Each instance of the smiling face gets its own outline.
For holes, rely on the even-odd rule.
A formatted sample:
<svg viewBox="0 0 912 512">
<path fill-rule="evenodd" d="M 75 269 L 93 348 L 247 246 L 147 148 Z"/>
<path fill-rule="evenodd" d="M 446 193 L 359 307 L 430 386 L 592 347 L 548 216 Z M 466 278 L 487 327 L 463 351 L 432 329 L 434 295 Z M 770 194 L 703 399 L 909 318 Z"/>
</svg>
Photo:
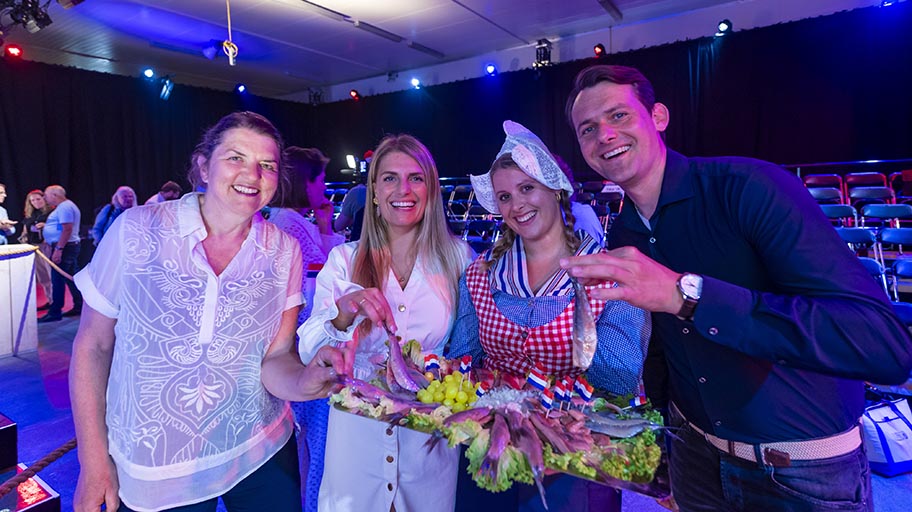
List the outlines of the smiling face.
<svg viewBox="0 0 912 512">
<path fill-rule="evenodd" d="M 639 100 L 632 85 L 622 85 L 609 82 L 601 82 L 580 92 L 572 106 L 571 117 L 582 154 L 590 167 L 601 175 L 625 188 L 634 187 L 651 173 L 663 171 L 664 144 L 659 133 L 664 131 L 668 123 L 668 110 L 662 103 L 655 103 L 651 113 Z"/>
<path fill-rule="evenodd" d="M 379 215 L 387 224 L 393 233 L 402 233 L 417 228 L 422 222 L 427 204 L 428 192 L 425 173 L 416 160 L 402 152 L 395 151 L 384 155 L 378 166 L 374 186 L 374 196 L 378 203 Z"/>
<path fill-rule="evenodd" d="M 237 218 L 250 218 L 271 200 L 278 186 L 280 156 L 278 147 L 274 139 L 247 128 L 233 128 L 224 132 L 220 143 L 216 146 L 208 160 L 201 156 L 197 158 L 201 177 L 206 184 L 205 201 L 206 210 L 222 215 L 232 215 Z M 215 219 L 207 218 L 210 222 Z"/>
<path fill-rule="evenodd" d="M 545 239 L 551 236 L 560 236 L 563 230 L 563 222 L 557 195 L 559 191 L 553 190 L 540 183 L 516 167 L 505 167 L 494 170 L 491 177 L 495 198 L 506 225 L 525 241 L 535 241 Z"/>
</svg>

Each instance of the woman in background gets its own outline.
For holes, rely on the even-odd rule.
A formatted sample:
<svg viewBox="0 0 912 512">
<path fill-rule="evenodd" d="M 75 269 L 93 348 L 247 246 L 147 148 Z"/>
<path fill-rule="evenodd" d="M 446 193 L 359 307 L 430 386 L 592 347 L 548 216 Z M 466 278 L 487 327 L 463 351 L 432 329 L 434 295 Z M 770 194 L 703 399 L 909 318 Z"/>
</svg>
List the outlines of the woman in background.
<svg viewBox="0 0 912 512">
<path fill-rule="evenodd" d="M 414 339 L 420 343 L 423 351 L 441 353 L 451 327 L 456 304 L 458 279 L 472 255 L 467 245 L 449 234 L 445 219 L 436 166 L 427 148 L 411 135 L 386 136 L 375 151 L 369 169 L 362 239 L 334 248 L 317 279 L 313 314 L 298 331 L 301 360 L 309 361 L 317 348 L 328 344 L 357 343 L 351 375 L 362 380 L 370 380 L 388 356 L 386 327 L 406 340 Z M 458 451 L 440 443 L 429 453 L 424 445 L 430 436 L 332 409 L 330 413 L 323 482 L 320 489 L 319 510 L 326 512 L 452 511 L 454 505 Z"/>
<path fill-rule="evenodd" d="M 50 259 L 51 249 L 44 240 L 42 232 L 44 224 L 53 208 L 45 200 L 44 192 L 39 189 L 28 192 L 25 202 L 22 233 L 19 238 L 19 242 L 37 246 L 39 251 Z M 35 257 L 35 269 L 37 281 L 44 291 L 47 302 L 37 310 L 45 310 L 49 308 L 52 302 L 52 291 L 50 271 L 50 267 L 44 258 Z"/>
<path fill-rule="evenodd" d="M 331 249 L 345 241 L 343 235 L 335 234 L 332 229 L 333 205 L 325 197 L 325 169 L 329 160 L 316 148 L 289 147 L 285 151 L 285 162 L 288 175 L 288 187 L 282 195 L 280 206 L 265 209 L 268 220 L 296 239 L 301 249 L 304 269 L 302 287 L 305 302 L 298 319 L 298 327 L 310 316 L 312 310 L 316 276 L 323 266 Z M 329 409 L 327 400 L 323 398 L 304 402 L 293 402 L 292 407 L 303 434 L 298 439 L 299 464 L 303 480 L 301 489 L 304 511 L 316 512 L 323 466 Z M 313 222 L 306 217 L 313 211 Z"/>
<path fill-rule="evenodd" d="M 101 208 L 96 217 L 92 230 L 93 240 L 93 244 L 97 246 L 106 232 L 113 223 L 116 218 L 128 209 L 136 205 L 136 195 L 134 190 L 128 186 L 121 186 L 115 192 L 111 199 L 110 203 Z"/>
</svg>

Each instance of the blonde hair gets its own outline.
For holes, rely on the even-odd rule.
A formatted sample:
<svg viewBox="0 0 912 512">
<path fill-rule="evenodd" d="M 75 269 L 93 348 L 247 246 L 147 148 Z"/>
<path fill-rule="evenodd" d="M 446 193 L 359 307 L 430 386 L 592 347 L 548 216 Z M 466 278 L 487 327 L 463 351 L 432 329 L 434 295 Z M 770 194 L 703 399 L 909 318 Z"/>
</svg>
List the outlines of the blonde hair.
<svg viewBox="0 0 912 512">
<path fill-rule="evenodd" d="M 40 189 L 36 189 L 31 191 L 26 195 L 26 199 L 24 207 L 24 218 L 28 218 L 32 216 L 35 211 L 35 209 L 30 200 L 31 196 L 36 195 L 40 196 L 45 202 L 45 206 L 41 209 L 42 213 L 48 214 L 54 209 L 48 205 L 46 201 L 44 192 Z"/>
<path fill-rule="evenodd" d="M 385 287 L 391 263 L 388 223 L 379 215 L 379 210 L 374 204 L 377 174 L 382 161 L 392 153 L 402 153 L 414 159 L 423 171 L 427 188 L 427 202 L 417 235 L 417 254 L 427 272 L 441 274 L 446 277 L 449 288 L 449 298 L 454 305 L 458 292 L 458 282 L 463 270 L 467 250 L 464 243 L 450 234 L 446 222 L 436 165 L 428 149 L 415 137 L 405 134 L 386 136 L 374 151 L 368 172 L 366 200 L 361 238 L 354 256 L 352 281 L 366 288 L 375 287 L 381 289 Z M 365 320 L 359 328 L 364 334 L 373 327 Z"/>
<path fill-rule="evenodd" d="M 582 241 L 577 237 L 573 229 L 575 218 L 572 213 L 568 191 L 550 189 L 559 195 L 559 204 L 564 219 L 562 232 L 565 244 L 571 253 L 575 253 Z M 486 269 L 490 269 L 513 245 L 517 234 L 503 221 L 500 226 L 502 235 L 492 248 L 491 258 L 486 264 Z M 504 153 L 493 163 L 490 171 L 492 176 L 497 170 L 511 168 L 521 170 L 512 158 L 512 153 Z"/>
</svg>

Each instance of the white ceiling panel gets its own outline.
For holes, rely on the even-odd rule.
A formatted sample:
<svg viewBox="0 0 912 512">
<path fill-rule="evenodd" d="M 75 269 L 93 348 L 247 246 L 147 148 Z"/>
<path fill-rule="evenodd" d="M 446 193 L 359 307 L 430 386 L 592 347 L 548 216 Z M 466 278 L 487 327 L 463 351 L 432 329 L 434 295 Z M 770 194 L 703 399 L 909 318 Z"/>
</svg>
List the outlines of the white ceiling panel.
<svg viewBox="0 0 912 512">
<path fill-rule="evenodd" d="M 203 49 L 213 40 L 226 40 L 229 23 L 224 0 L 87 0 L 67 11 L 51 1 L 48 12 L 54 23 L 32 35 L 20 27 L 5 27 L 6 39 L 24 46 L 30 59 L 97 71 L 137 76 L 144 66 L 153 66 L 161 74 L 169 74 L 175 82 L 227 90 L 240 81 L 252 85 L 257 94 L 279 97 L 315 87 L 327 87 L 532 45 L 537 39 L 567 37 L 616 25 L 633 24 L 717 5 L 769 0 L 614 0 L 624 17 L 617 21 L 595 0 L 230 0 L 232 36 L 239 48 L 238 65 L 232 68 L 221 53 L 212 61 L 203 56 Z M 395 42 L 364 28 L 372 27 L 402 41 Z M 428 53 L 409 46 L 410 41 L 428 48 Z"/>
</svg>

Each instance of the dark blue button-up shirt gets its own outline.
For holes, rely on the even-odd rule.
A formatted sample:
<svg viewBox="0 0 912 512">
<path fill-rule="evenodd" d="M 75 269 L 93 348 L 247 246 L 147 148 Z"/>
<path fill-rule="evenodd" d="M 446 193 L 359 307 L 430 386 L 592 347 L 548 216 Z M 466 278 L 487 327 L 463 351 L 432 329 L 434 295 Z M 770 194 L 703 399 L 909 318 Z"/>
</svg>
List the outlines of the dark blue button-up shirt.
<svg viewBox="0 0 912 512">
<path fill-rule="evenodd" d="M 864 408 L 862 380 L 897 382 L 907 379 L 912 363 L 912 339 L 891 310 L 887 297 L 843 243 L 798 179 L 774 164 L 746 158 L 688 158 L 669 150 L 660 198 L 648 229 L 631 203 L 625 207 L 609 233 L 609 248 L 633 246 L 674 271 L 697 273 L 704 277 L 703 291 L 692 322 L 683 321 L 670 314 L 653 314 L 653 343 L 660 343 L 667 361 L 670 397 L 689 420 L 704 430 L 726 439 L 753 443 L 821 437 L 846 430 L 856 423 Z"/>
</svg>

